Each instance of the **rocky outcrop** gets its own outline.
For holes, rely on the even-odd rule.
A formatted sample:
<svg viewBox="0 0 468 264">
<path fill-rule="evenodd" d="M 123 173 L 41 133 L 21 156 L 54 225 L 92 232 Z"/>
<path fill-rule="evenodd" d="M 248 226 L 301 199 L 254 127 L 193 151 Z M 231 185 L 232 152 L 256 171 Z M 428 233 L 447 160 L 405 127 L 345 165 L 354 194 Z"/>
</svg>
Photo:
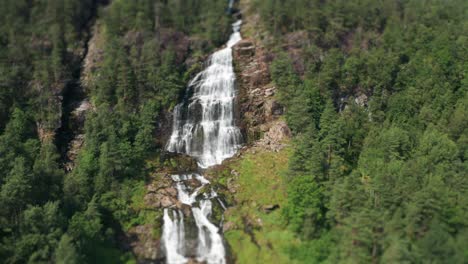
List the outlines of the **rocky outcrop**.
<svg viewBox="0 0 468 264">
<path fill-rule="evenodd" d="M 269 124 L 269 129 L 264 135 L 261 139 L 255 142 L 255 146 L 261 147 L 268 150 L 278 152 L 288 145 L 284 142 L 292 136 L 291 131 L 285 122 L 281 120 L 277 120 Z"/>
<path fill-rule="evenodd" d="M 147 193 L 144 198 L 145 204 L 150 208 L 167 208 L 175 206 L 177 203 L 177 190 L 173 186 L 173 182 L 168 174 L 156 174 L 151 183 L 147 187 Z"/>
<path fill-rule="evenodd" d="M 85 89 L 89 89 L 94 81 L 93 78 L 95 72 L 99 69 L 99 65 L 104 59 L 104 52 L 103 45 L 104 39 L 102 31 L 101 33 L 101 28 L 99 24 L 96 24 L 93 28 L 92 32 L 92 36 L 88 43 L 88 51 L 85 58 L 83 62 L 83 69 L 80 82 Z"/>
<path fill-rule="evenodd" d="M 66 162 L 64 166 L 67 171 L 71 171 L 75 166 L 75 161 L 80 151 L 84 144 L 85 139 L 84 132 L 84 127 L 86 116 L 89 111 L 95 111 L 96 109 L 86 97 L 85 93 L 90 89 L 94 81 L 93 77 L 104 57 L 104 52 L 102 48 L 103 44 L 103 37 L 99 24 L 95 24 L 92 29 L 92 34 L 87 44 L 87 50 L 82 61 L 82 70 L 80 76 L 79 86 L 75 87 L 75 91 L 68 96 L 76 97 L 75 101 L 70 101 L 68 107 L 69 115 L 67 119 L 67 126 L 64 130 L 64 138 L 68 138 L 68 146 L 66 146 L 65 160 Z"/>
<path fill-rule="evenodd" d="M 78 156 L 79 152 L 84 144 L 85 137 L 84 132 L 84 124 L 87 112 L 95 110 L 89 101 L 85 100 L 80 102 L 78 106 L 70 113 L 69 122 L 69 126 L 71 131 L 73 131 L 73 137 L 68 145 L 68 150 L 66 154 L 67 162 L 65 165 L 65 169 L 70 172 L 74 167 L 74 162 Z"/>
<path fill-rule="evenodd" d="M 246 39 L 241 41 L 234 47 L 233 52 L 239 94 L 238 99 L 239 114 L 240 126 L 245 136 L 248 144 L 260 138 L 261 130 L 260 126 L 267 122 L 268 115 L 266 112 L 265 105 L 271 95 L 274 95 L 274 87 L 268 87 L 270 82 L 270 78 L 267 65 L 264 57 L 263 50 L 257 47 L 253 40 Z M 268 88 L 269 92 L 265 93 Z"/>
<path fill-rule="evenodd" d="M 135 255 L 138 256 L 138 263 L 142 264 L 151 263 L 155 263 L 159 260 L 163 258 L 162 253 L 159 249 L 161 247 L 160 240 L 155 238 L 153 235 L 153 225 L 148 224 L 146 225 L 140 225 L 132 228 L 127 232 L 125 240 L 126 240 L 127 244 Z"/>
<path fill-rule="evenodd" d="M 95 111 L 96 110 L 94 106 L 86 99 L 78 103 L 76 107 L 71 113 L 70 116 L 70 128 L 74 131 L 76 131 L 78 135 L 79 134 L 83 133 L 86 115 L 89 110 Z"/>
<path fill-rule="evenodd" d="M 180 209 L 185 210 L 184 206 L 178 202 L 177 195 L 177 191 L 171 178 L 171 174 L 182 174 L 195 171 L 198 169 L 197 161 L 194 158 L 184 154 L 172 153 L 165 153 L 161 158 L 160 162 L 162 166 L 158 170 L 158 171 L 151 176 L 149 184 L 147 186 L 147 191 L 144 200 L 148 208 L 157 209 L 173 207 L 177 207 Z M 201 185 L 197 180 L 187 182 L 193 187 L 198 187 Z"/>
<path fill-rule="evenodd" d="M 180 153 L 176 153 L 166 152 L 161 157 L 161 163 L 163 164 L 164 172 L 168 174 L 182 174 L 190 172 L 198 171 L 198 165 L 196 159 L 188 155 Z"/>
<path fill-rule="evenodd" d="M 278 118 L 284 113 L 284 107 L 276 100 L 275 96 L 277 88 L 271 83 L 268 66 L 271 61 L 271 56 L 261 44 L 249 39 L 244 39 L 235 46 L 233 51 L 237 80 L 239 94 L 238 99 L 239 114 L 238 119 L 241 120 L 239 125 L 248 144 L 254 144 L 264 146 L 271 150 L 277 150 L 281 148 L 283 139 L 290 136 L 290 132 L 285 122 L 277 122 Z"/>
<path fill-rule="evenodd" d="M 155 211 L 161 217 L 164 208 L 177 208 L 184 214 L 187 219 L 187 228 L 186 232 L 187 240 L 194 241 L 186 248 L 196 253 L 196 241 L 197 235 L 194 223 L 189 223 L 189 219 L 193 219 L 190 206 L 181 203 L 178 198 L 178 193 L 171 176 L 173 174 L 182 174 L 187 172 L 196 170 L 197 166 L 196 160 L 189 156 L 183 154 L 169 153 L 164 153 L 156 167 L 156 171 L 151 174 L 146 185 L 146 191 L 143 199 L 144 203 L 144 210 Z M 164 253 L 161 249 L 160 230 L 162 226 L 162 219 L 158 219 L 155 224 L 145 224 L 136 226 L 127 231 L 122 243 L 126 249 L 131 250 L 135 255 L 139 263 L 163 263 L 165 258 Z M 199 187 L 199 183 L 195 181 L 189 181 L 186 183 L 193 187 Z M 153 234 L 153 229 L 159 229 L 157 236 Z"/>
<path fill-rule="evenodd" d="M 168 208 L 176 209 L 183 213 L 184 217 L 185 238 L 186 242 L 185 246 L 186 256 L 190 259 L 189 263 L 198 263 L 192 261 L 196 260 L 198 244 L 198 229 L 193 214 L 191 206 L 181 203 L 178 198 L 178 192 L 172 179 L 170 173 L 158 172 L 150 176 L 150 182 L 146 188 L 146 194 L 144 198 L 145 209 L 154 211 L 162 215 L 163 209 Z M 157 224 L 149 224 L 136 226 L 129 230 L 126 235 L 126 245 L 137 257 L 139 263 L 163 263 L 164 259 L 164 252 L 161 247 L 161 233 L 157 236 L 151 235 L 153 228 L 162 228 L 163 224 L 160 218 Z M 213 200 L 213 211 L 209 219 L 217 223 L 222 223 L 222 215 L 223 209 L 221 204 Z M 194 178 L 185 180 L 184 185 L 192 190 L 203 185 Z M 211 192 L 211 188 L 201 188 L 196 200 L 201 199 L 205 192 Z M 169 217 L 172 217 L 175 210 L 170 210 Z"/>
</svg>

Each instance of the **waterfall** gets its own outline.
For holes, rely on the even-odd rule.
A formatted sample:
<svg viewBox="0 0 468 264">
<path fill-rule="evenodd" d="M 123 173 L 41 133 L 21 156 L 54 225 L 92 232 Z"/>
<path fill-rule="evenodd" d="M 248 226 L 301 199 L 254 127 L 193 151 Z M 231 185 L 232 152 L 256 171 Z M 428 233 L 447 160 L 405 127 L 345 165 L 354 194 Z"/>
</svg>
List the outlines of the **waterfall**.
<svg viewBox="0 0 468 264">
<path fill-rule="evenodd" d="M 234 4 L 234 0 L 229 0 L 228 5 L 228 11 L 231 12 L 232 12 L 232 11 Z"/>
<path fill-rule="evenodd" d="M 239 128 L 234 123 L 234 102 L 236 94 L 235 85 L 235 75 L 232 63 L 232 48 L 241 38 L 240 32 L 241 20 L 232 24 L 233 31 L 225 47 L 212 54 L 208 61 L 208 66 L 190 81 L 187 88 L 187 95 L 191 95 L 189 99 L 177 105 L 174 109 L 173 130 L 166 147 L 168 151 L 187 154 L 197 159 L 200 168 L 205 168 L 222 163 L 222 161 L 233 156 L 241 146 L 242 138 Z M 222 237 L 219 228 L 209 220 L 212 212 L 212 201 L 219 202 L 221 207 L 225 208 L 214 190 L 199 195 L 199 191 L 209 186 L 210 182 L 198 173 L 182 175 L 171 175 L 178 192 L 178 199 L 181 203 L 191 207 L 191 212 L 198 230 L 196 260 L 210 264 L 225 264 L 225 250 Z M 166 256 L 166 262 L 172 264 L 187 263 L 184 217 L 183 211 L 165 208 L 164 213 L 164 222 L 162 239 Z M 186 183 L 195 180 L 201 185 L 194 187 Z M 172 218 L 169 216 L 172 210 Z"/>
<path fill-rule="evenodd" d="M 226 47 L 212 54 L 209 60 L 209 66 L 193 78 L 188 85 L 188 93 L 193 92 L 192 97 L 187 101 L 176 106 L 174 112 L 173 131 L 167 146 L 167 150 L 173 152 L 184 153 L 197 158 L 200 167 L 204 168 L 221 163 L 225 159 L 233 156 L 240 146 L 241 140 L 241 133 L 234 123 L 234 114 L 233 107 L 235 95 L 235 76 L 232 64 L 232 46 L 236 44 L 241 38 L 239 31 L 241 23 L 241 20 L 233 24 L 233 28 L 234 32 L 231 36 Z"/>
<path fill-rule="evenodd" d="M 163 234 L 162 239 L 166 249 L 166 257 L 168 263 L 185 263 L 188 261 L 184 256 L 184 237 L 185 233 L 184 229 L 183 214 L 180 210 L 173 211 L 173 219 L 170 218 L 168 209 L 166 207 L 164 210 L 164 214 L 163 221 L 164 219 Z"/>
</svg>

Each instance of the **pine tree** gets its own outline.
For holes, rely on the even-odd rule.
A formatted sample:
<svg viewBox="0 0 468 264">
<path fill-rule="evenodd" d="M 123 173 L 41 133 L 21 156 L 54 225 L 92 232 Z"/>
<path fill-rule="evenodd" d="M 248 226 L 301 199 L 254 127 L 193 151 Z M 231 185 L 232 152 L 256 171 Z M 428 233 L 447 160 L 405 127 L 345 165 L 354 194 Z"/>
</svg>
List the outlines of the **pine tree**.
<svg viewBox="0 0 468 264">
<path fill-rule="evenodd" d="M 88 204 L 86 210 L 83 212 L 78 212 L 71 218 L 69 226 L 69 233 L 72 238 L 79 240 L 79 244 L 85 247 L 91 247 L 93 241 L 99 241 L 101 238 L 101 230 L 103 226 L 101 218 L 102 217 L 99 205 L 97 201 L 97 197 L 95 195 Z"/>
<path fill-rule="evenodd" d="M 148 152 L 154 147 L 154 143 L 153 134 L 155 127 L 155 116 L 158 111 L 158 105 L 155 101 L 151 101 L 143 106 L 140 114 L 141 116 L 139 124 L 140 127 L 135 137 L 135 141 L 134 146 L 136 151 L 135 152 L 139 154 L 140 157 L 145 157 Z"/>
<path fill-rule="evenodd" d="M 92 150 L 88 150 L 86 146 L 81 152 L 78 157 L 77 161 L 78 163 L 75 169 L 70 173 L 65 176 L 63 190 L 65 203 L 67 211 L 72 212 L 78 209 L 83 209 L 92 196 L 93 188 L 92 176 L 96 173 L 98 167 L 96 154 Z"/>
<path fill-rule="evenodd" d="M 53 252 L 59 241 L 65 222 L 63 217 L 59 209 L 59 202 L 49 202 L 41 206 L 30 206 L 24 213 L 20 229 L 21 236 L 17 241 L 16 246 L 17 248 L 15 257 L 21 262 L 38 263 L 50 261 L 53 257 Z"/>
<path fill-rule="evenodd" d="M 121 113 L 126 113 L 134 111 L 136 102 L 138 95 L 137 93 L 138 89 L 135 75 L 133 71 L 131 63 L 129 60 L 127 55 L 123 49 L 119 49 L 117 57 L 118 68 L 118 72 L 116 86 L 116 90 L 117 104 L 119 108 Z"/>
<path fill-rule="evenodd" d="M 106 190 L 114 178 L 115 170 L 113 162 L 113 159 L 111 155 L 111 151 L 109 148 L 109 142 L 104 142 L 100 148 L 99 167 L 99 171 L 94 180 L 95 192 L 101 193 Z"/>
<path fill-rule="evenodd" d="M 14 165 L 4 183 L 1 187 L 0 194 L 0 202 L 5 213 L 10 216 L 13 221 L 17 223 L 19 218 L 20 212 L 25 208 L 28 203 L 32 202 L 31 199 L 30 193 L 33 187 L 32 182 L 33 177 L 29 167 L 28 167 L 24 158 L 22 157 L 17 157 L 14 162 Z"/>
<path fill-rule="evenodd" d="M 271 77 L 278 89 L 278 95 L 281 102 L 287 106 L 293 105 L 291 101 L 294 96 L 300 94 L 301 89 L 301 80 L 294 71 L 290 60 L 287 54 L 281 53 L 278 57 L 272 64 L 270 68 Z"/>
<path fill-rule="evenodd" d="M 65 71 L 64 66 L 64 62 L 66 55 L 66 45 L 64 33 L 64 28 L 63 21 L 56 23 L 52 28 L 52 33 L 53 47 L 51 57 L 53 72 L 55 82 L 59 82 L 64 77 Z"/>
<path fill-rule="evenodd" d="M 58 162 L 60 157 L 53 142 L 48 141 L 43 143 L 39 154 L 35 161 L 33 168 L 34 174 L 34 190 L 35 196 L 38 201 L 43 201 L 59 199 L 61 194 L 61 190 L 64 174 L 63 170 L 59 166 Z"/>
<path fill-rule="evenodd" d="M 77 249 L 75 245 L 74 244 L 73 240 L 67 233 L 63 234 L 61 238 L 57 248 L 55 251 L 55 263 L 60 264 L 77 264 L 82 263 L 82 261 Z"/>
</svg>

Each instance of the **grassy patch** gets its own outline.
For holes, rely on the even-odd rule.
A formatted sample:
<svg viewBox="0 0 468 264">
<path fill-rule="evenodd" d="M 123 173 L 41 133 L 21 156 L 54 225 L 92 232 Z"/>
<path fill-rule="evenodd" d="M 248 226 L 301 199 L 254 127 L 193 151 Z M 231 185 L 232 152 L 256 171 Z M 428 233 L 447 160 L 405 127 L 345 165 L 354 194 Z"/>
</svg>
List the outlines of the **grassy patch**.
<svg viewBox="0 0 468 264">
<path fill-rule="evenodd" d="M 234 181 L 237 186 L 237 190 L 233 197 L 236 205 L 228 209 L 225 214 L 226 222 L 231 222 L 235 227 L 224 234 L 238 263 L 293 263 L 288 253 L 292 245 L 297 245 L 299 241 L 291 230 L 289 230 L 281 215 L 281 209 L 286 203 L 286 184 L 284 176 L 287 169 L 288 160 L 290 153 L 290 149 L 286 148 L 278 152 L 273 152 L 257 149 L 243 155 L 239 160 L 232 163 L 227 170 L 236 170 L 239 174 Z M 263 209 L 267 205 L 279 205 L 281 208 L 266 214 Z"/>
</svg>

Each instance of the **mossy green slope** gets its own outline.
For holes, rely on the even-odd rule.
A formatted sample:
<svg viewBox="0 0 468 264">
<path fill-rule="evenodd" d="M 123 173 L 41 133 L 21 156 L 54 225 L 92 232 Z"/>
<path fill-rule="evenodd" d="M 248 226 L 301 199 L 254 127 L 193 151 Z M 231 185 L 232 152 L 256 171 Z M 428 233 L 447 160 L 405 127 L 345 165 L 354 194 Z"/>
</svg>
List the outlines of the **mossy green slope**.
<svg viewBox="0 0 468 264">
<path fill-rule="evenodd" d="M 255 147 L 247 151 L 238 159 L 229 163 L 219 175 L 230 175 L 219 179 L 230 184 L 236 191 L 226 196 L 235 204 L 225 212 L 226 231 L 224 235 L 230 247 L 231 252 L 237 263 L 294 263 L 289 257 L 288 250 L 299 242 L 292 231 L 288 229 L 281 212 L 287 201 L 286 192 L 286 183 L 285 174 L 287 170 L 290 153 L 290 148 L 285 148 L 276 153 Z M 265 206 L 279 205 L 279 209 L 266 213 Z"/>
</svg>

